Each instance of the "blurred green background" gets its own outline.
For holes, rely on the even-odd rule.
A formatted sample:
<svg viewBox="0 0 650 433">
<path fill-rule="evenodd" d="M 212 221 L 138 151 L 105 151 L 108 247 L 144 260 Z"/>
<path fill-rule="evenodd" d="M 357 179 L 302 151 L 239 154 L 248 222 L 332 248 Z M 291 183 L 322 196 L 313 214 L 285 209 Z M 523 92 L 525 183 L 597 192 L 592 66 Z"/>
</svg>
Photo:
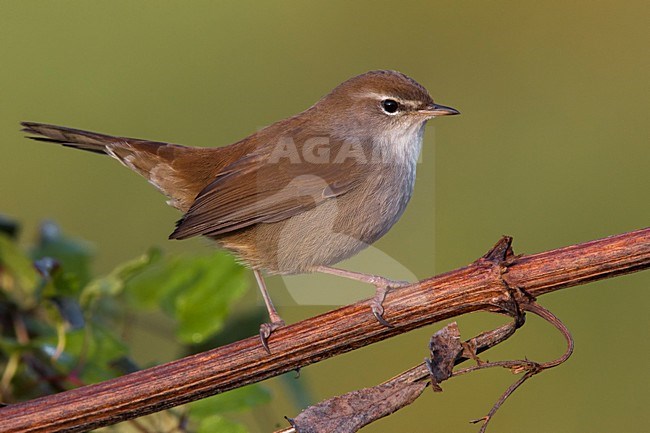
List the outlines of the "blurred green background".
<svg viewBox="0 0 650 433">
<path fill-rule="evenodd" d="M 438 102 L 458 108 L 463 116 L 436 120 L 428 126 L 414 197 L 402 220 L 375 247 L 419 279 L 467 264 L 485 252 L 503 234 L 513 235 L 516 253 L 531 253 L 646 227 L 650 218 L 649 77 L 650 2 L 644 1 L 500 1 L 374 1 L 172 2 L 0 1 L 0 212 L 20 220 L 27 234 L 44 218 L 54 219 L 66 232 L 92 241 L 98 252 L 97 271 L 106 271 L 156 244 L 169 251 L 209 251 L 209 243 L 201 239 L 179 242 L 166 240 L 179 216 L 147 182 L 107 158 L 24 140 L 17 127 L 20 120 L 39 121 L 128 136 L 204 146 L 226 145 L 263 126 L 305 109 L 342 80 L 372 69 L 397 69 L 420 81 Z M 490 431 L 608 431 L 641 432 L 647 430 L 650 376 L 644 365 L 650 353 L 647 339 L 650 276 L 648 272 L 556 292 L 539 300 L 566 322 L 576 338 L 576 352 L 567 364 L 532 379 L 506 403 L 492 422 Z M 444 394 L 425 393 L 415 404 L 366 428 L 366 432 L 478 431 L 466 421 L 482 416 L 515 377 L 504 371 L 488 371 L 443 383 Z M 376 385 L 425 358 L 428 340 L 439 324 L 305 368 L 301 376 L 313 402 L 362 387 Z M 485 355 L 489 360 L 518 357 L 545 360 L 561 354 L 564 341 L 553 329 L 532 317 L 514 339 Z M 274 391 L 273 402 L 254 413 L 249 422 L 252 432 L 269 432 L 299 412 L 277 379 L 266 382 Z M 280 279 L 272 279 L 271 289 L 287 322 L 297 321 L 332 308 L 298 302 Z M 157 333 L 142 339 L 150 344 L 139 349 L 141 361 L 174 359 L 174 343 L 154 315 Z M 326 288 L 340 285 L 333 276 L 296 279 L 317 305 L 327 303 Z M 459 319 L 461 332 L 467 338 L 504 320 L 479 314 Z M 372 250 L 359 256 L 357 268 L 386 273 Z M 371 295 L 371 288 L 350 284 L 352 300 Z M 260 304 L 252 290 L 248 302 Z"/>
</svg>

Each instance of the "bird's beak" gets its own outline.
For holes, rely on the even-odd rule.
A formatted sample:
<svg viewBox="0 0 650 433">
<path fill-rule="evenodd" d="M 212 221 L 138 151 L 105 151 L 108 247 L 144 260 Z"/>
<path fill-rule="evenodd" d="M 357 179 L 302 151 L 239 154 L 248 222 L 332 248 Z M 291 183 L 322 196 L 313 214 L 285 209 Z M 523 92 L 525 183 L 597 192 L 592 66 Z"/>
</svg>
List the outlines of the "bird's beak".
<svg viewBox="0 0 650 433">
<path fill-rule="evenodd" d="M 427 116 L 434 117 L 449 115 L 457 115 L 461 113 L 457 110 L 450 107 L 437 104 L 431 104 L 422 110 L 418 110 L 418 113 L 422 114 Z"/>
</svg>

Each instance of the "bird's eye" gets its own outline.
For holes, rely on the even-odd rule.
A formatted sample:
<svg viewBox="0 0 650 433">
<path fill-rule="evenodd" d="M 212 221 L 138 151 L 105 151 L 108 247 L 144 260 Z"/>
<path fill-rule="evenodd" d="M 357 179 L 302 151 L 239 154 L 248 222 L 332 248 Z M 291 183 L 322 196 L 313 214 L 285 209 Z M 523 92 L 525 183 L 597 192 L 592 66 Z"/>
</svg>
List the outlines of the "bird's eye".
<svg viewBox="0 0 650 433">
<path fill-rule="evenodd" d="M 395 100 L 390 99 L 386 99 L 381 101 L 381 105 L 383 110 L 387 113 L 390 114 L 394 114 L 398 111 L 399 105 Z"/>
</svg>

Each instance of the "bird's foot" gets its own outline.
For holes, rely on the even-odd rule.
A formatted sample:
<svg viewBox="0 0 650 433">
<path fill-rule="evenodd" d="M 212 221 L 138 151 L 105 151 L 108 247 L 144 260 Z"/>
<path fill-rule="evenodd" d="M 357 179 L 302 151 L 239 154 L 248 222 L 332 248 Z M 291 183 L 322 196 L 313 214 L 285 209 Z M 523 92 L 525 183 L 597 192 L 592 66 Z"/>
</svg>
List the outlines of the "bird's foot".
<svg viewBox="0 0 650 433">
<path fill-rule="evenodd" d="M 273 321 L 269 323 L 263 323 L 260 327 L 259 334 L 262 345 L 266 351 L 270 354 L 271 352 L 268 343 L 268 339 L 272 333 L 272 332 L 281 327 L 285 326 L 285 322 L 281 319 L 279 320 Z"/>
<path fill-rule="evenodd" d="M 378 322 L 387 327 L 392 328 L 394 327 L 383 317 L 384 312 L 383 303 L 388 293 L 391 289 L 405 286 L 411 283 L 404 281 L 395 281 L 382 277 L 377 276 L 373 278 L 372 284 L 374 284 L 376 288 L 376 292 L 371 302 L 371 310 Z"/>
</svg>

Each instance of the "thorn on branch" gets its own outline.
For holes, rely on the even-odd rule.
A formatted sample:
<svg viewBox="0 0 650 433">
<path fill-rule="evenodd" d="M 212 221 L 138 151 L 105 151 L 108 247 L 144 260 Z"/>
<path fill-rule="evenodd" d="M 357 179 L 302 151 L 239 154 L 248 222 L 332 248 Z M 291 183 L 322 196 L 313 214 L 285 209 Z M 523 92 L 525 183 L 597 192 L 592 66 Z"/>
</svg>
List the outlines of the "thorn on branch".
<svg viewBox="0 0 650 433">
<path fill-rule="evenodd" d="M 506 262 L 510 260 L 515 257 L 514 253 L 512 249 L 512 244 L 513 238 L 510 236 L 504 236 L 479 260 L 484 260 L 499 264 Z"/>
</svg>

